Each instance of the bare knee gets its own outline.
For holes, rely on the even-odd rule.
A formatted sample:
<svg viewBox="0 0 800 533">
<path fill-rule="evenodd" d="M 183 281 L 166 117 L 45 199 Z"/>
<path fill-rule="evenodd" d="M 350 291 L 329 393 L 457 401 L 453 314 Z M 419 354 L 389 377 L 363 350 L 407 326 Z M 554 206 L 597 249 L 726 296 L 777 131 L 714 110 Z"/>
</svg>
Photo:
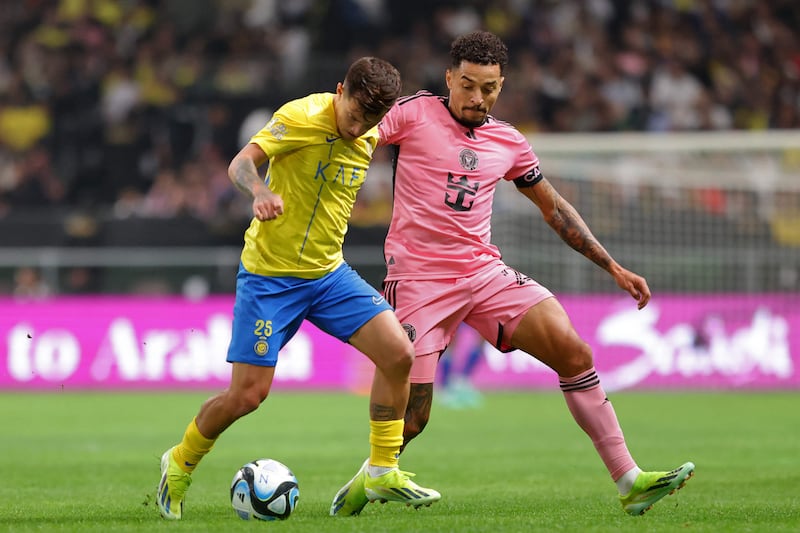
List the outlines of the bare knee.
<svg viewBox="0 0 800 533">
<path fill-rule="evenodd" d="M 555 369 L 560 376 L 569 377 L 577 375 L 593 367 L 593 356 L 591 348 L 586 342 L 581 339 L 577 339 L 570 347 L 563 352 L 564 356 L 559 363 L 558 368 Z"/>
<path fill-rule="evenodd" d="M 235 418 L 239 418 L 248 414 L 256 410 L 267 397 L 267 391 L 264 391 L 257 387 L 250 387 L 237 391 L 228 391 L 229 400 L 228 403 L 231 413 Z"/>
<path fill-rule="evenodd" d="M 409 375 L 414 359 L 414 352 L 412 343 L 408 342 L 392 348 L 388 349 L 386 353 L 376 361 L 376 365 L 384 375 L 390 378 L 405 379 Z"/>
<path fill-rule="evenodd" d="M 257 409 L 266 397 L 269 389 L 251 387 L 245 388 L 230 388 L 208 399 L 202 406 L 196 418 L 197 427 L 206 438 L 216 438 L 233 423 L 240 418 Z"/>
</svg>

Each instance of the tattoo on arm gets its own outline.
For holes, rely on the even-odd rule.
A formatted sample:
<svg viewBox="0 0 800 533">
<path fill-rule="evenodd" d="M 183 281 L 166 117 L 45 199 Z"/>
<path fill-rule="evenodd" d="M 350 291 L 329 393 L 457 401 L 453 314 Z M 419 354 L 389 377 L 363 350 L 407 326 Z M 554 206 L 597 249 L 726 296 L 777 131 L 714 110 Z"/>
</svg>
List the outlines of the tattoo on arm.
<svg viewBox="0 0 800 533">
<path fill-rule="evenodd" d="M 256 167 L 252 160 L 244 157 L 237 159 L 230 177 L 233 183 L 238 189 L 246 194 L 250 197 L 254 197 L 253 190 L 255 185 L 263 182 L 259 175 Z"/>
<path fill-rule="evenodd" d="M 548 220 L 548 224 L 554 229 L 567 244 L 602 268 L 607 270 L 613 261 L 609 254 L 593 235 L 588 227 L 574 207 L 562 198 L 556 194 L 556 205 L 553 216 Z"/>
</svg>

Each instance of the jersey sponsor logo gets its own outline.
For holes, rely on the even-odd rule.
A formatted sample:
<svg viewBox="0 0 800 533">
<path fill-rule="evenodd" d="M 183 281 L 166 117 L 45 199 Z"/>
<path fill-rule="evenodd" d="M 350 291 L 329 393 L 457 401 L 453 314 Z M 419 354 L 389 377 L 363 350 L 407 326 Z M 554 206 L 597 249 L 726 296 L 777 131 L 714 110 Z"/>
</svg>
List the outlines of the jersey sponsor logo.
<svg viewBox="0 0 800 533">
<path fill-rule="evenodd" d="M 384 301 L 384 297 L 382 296 L 372 296 L 372 303 L 375 305 L 379 305 Z"/>
<path fill-rule="evenodd" d="M 414 326 L 410 324 L 406 323 L 403 323 L 402 326 L 411 342 L 414 342 L 416 338 L 416 331 Z"/>
<path fill-rule="evenodd" d="M 346 186 L 360 186 L 364 179 L 366 174 L 366 168 L 350 167 L 329 162 L 320 161 L 317 162 L 317 168 L 314 176 L 314 180 L 320 180 L 326 183 L 340 183 Z"/>
<path fill-rule="evenodd" d="M 465 176 L 455 177 L 452 173 L 448 173 L 447 184 L 447 190 L 445 194 L 445 204 L 456 211 L 469 211 L 475 200 L 471 198 L 467 202 L 467 197 L 473 197 L 477 194 L 480 184 L 479 182 L 472 182 Z"/>
<path fill-rule="evenodd" d="M 458 156 L 460 165 L 466 170 L 471 171 L 477 169 L 479 160 L 477 154 L 472 149 L 466 148 L 462 149 Z"/>
</svg>

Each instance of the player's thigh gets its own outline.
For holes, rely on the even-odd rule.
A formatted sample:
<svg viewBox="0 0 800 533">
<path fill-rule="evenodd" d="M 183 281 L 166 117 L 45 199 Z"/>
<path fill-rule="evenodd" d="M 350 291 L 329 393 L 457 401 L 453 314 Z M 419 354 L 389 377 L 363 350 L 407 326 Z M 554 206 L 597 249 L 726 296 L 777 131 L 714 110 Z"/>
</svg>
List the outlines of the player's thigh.
<svg viewBox="0 0 800 533">
<path fill-rule="evenodd" d="M 259 403 L 265 399 L 269 393 L 274 376 L 275 370 L 275 366 L 261 366 L 243 363 L 233 363 L 232 367 L 231 380 L 228 388 L 230 392 L 238 396 L 255 396 L 254 402 Z"/>
<path fill-rule="evenodd" d="M 227 357 L 228 362 L 260 366 L 275 367 L 280 349 L 297 333 L 307 311 L 311 297 L 309 280 L 290 278 L 262 276 L 250 273 L 241 267 L 238 275 L 235 301 L 233 313 L 232 334 Z"/>
<path fill-rule="evenodd" d="M 398 318 L 413 344 L 415 353 L 418 358 L 427 354 L 440 354 L 451 341 L 458 326 L 466 316 L 471 306 L 472 296 L 469 282 L 465 279 L 448 279 L 444 280 L 398 280 L 386 282 L 385 297 L 394 307 Z"/>
<path fill-rule="evenodd" d="M 408 370 L 414 357 L 413 347 L 405 331 L 391 310 L 385 310 L 376 315 L 360 328 L 350 337 L 350 343 L 369 358 L 381 369 L 392 365 L 399 365 L 404 367 L 404 372 Z"/>
<path fill-rule="evenodd" d="M 591 351 L 587 343 L 581 339 L 564 309 L 556 298 L 548 298 L 531 307 L 522 317 L 511 336 L 511 345 L 532 355 L 564 376 L 573 375 L 591 367 Z"/>
<path fill-rule="evenodd" d="M 344 342 L 348 342 L 374 360 L 399 351 L 405 356 L 410 352 L 409 342 L 391 307 L 380 293 L 370 285 L 345 263 L 323 279 L 316 289 L 314 298 L 307 319 L 322 330 Z"/>
<path fill-rule="evenodd" d="M 509 351 L 515 347 L 511 341 L 512 335 L 528 311 L 537 304 L 553 297 L 551 292 L 531 278 L 499 262 L 484 269 L 470 280 L 473 306 L 464 321 L 476 331 L 487 341 L 501 351 Z"/>
</svg>

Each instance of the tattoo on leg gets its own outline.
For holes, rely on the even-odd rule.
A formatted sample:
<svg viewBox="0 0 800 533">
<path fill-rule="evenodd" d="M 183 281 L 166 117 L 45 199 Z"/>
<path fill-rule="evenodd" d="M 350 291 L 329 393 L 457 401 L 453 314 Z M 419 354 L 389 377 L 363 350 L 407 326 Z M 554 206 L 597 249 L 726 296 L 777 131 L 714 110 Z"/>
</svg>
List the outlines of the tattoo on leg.
<svg viewBox="0 0 800 533">
<path fill-rule="evenodd" d="M 404 442 L 401 448 L 401 452 L 409 442 L 423 431 L 428 422 L 432 404 L 433 383 L 415 384 L 411 383 L 409 401 L 405 415 L 404 432 Z"/>
<path fill-rule="evenodd" d="M 371 420 L 378 421 L 387 421 L 396 420 L 399 418 L 397 413 L 395 409 L 391 406 L 382 405 L 371 403 L 370 406 L 370 416 Z"/>
<path fill-rule="evenodd" d="M 406 412 L 406 419 L 407 423 L 410 416 L 419 419 L 421 415 L 427 421 L 431 410 L 433 385 L 432 383 L 425 383 L 423 384 L 411 384 L 407 411 Z"/>
</svg>

